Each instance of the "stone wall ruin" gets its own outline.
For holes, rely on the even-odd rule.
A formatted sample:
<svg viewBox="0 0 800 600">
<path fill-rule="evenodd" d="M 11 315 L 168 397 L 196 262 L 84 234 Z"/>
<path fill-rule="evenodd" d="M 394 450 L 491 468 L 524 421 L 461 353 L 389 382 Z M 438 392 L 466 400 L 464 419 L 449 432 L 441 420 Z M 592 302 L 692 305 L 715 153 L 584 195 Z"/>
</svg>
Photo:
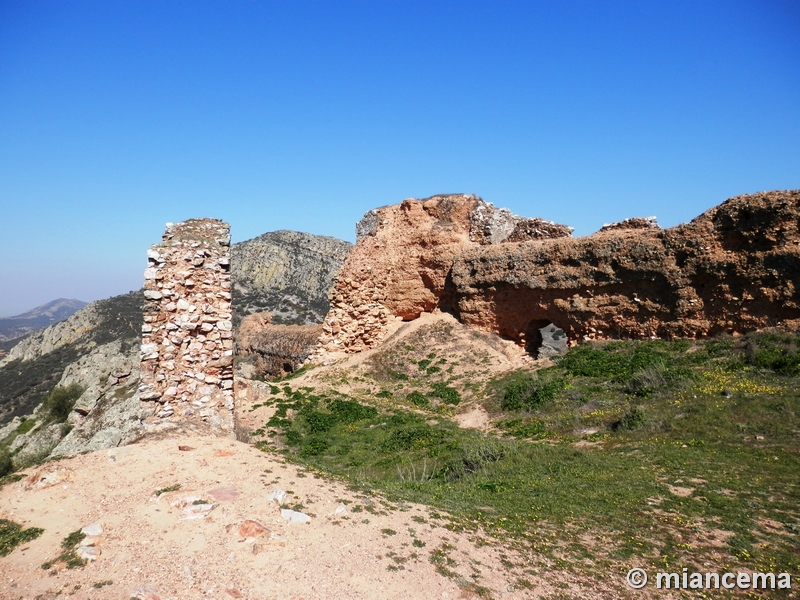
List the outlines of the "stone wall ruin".
<svg viewBox="0 0 800 600">
<path fill-rule="evenodd" d="M 161 242 L 148 249 L 148 266 L 144 275 L 144 322 L 142 327 L 140 399 L 152 408 L 146 421 L 158 423 L 181 421 L 200 423 L 229 432 L 233 431 L 234 392 L 233 387 L 233 335 L 231 302 L 230 249 L 230 226 L 218 219 L 193 219 L 177 224 L 168 223 Z"/>
</svg>

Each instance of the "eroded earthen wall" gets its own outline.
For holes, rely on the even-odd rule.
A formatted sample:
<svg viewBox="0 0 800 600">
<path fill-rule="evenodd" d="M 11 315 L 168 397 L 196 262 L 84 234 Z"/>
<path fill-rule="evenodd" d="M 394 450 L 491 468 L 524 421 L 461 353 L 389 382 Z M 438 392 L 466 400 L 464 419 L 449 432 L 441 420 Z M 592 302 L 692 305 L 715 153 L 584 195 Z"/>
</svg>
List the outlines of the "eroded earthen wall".
<svg viewBox="0 0 800 600">
<path fill-rule="evenodd" d="M 231 302 L 230 253 L 230 226 L 218 219 L 194 219 L 176 224 L 168 224 L 162 242 L 148 249 L 148 267 L 145 272 L 145 293 L 144 322 L 142 330 L 140 399 L 152 406 L 150 421 L 202 421 L 214 428 L 232 431 L 234 399 L 233 382 L 233 342 Z"/>
<path fill-rule="evenodd" d="M 310 359 L 313 363 L 323 361 L 328 354 L 342 351 L 353 353 L 373 347 L 381 341 L 395 319 L 414 320 L 427 311 L 451 309 L 453 299 L 448 278 L 452 266 L 457 257 L 470 248 L 506 244 L 517 241 L 571 237 L 572 228 L 538 218 L 530 219 L 512 214 L 509 210 L 497 208 L 476 196 L 463 194 L 432 196 L 423 200 L 407 199 L 400 204 L 370 210 L 357 226 L 358 241 L 339 272 L 330 294 L 331 308 L 325 320 L 319 346 Z"/>
</svg>

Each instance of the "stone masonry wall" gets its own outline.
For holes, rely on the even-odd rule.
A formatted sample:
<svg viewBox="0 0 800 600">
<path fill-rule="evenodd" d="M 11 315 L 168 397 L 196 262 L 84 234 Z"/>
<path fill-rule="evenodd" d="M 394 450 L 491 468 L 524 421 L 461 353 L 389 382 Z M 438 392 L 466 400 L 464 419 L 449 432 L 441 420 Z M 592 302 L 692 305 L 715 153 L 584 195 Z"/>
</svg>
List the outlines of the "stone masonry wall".
<svg viewBox="0 0 800 600">
<path fill-rule="evenodd" d="M 233 431 L 233 339 L 231 306 L 230 247 L 230 226 L 218 219 L 192 219 L 178 224 L 168 224 L 162 242 L 151 247 L 147 253 L 149 265 L 145 272 L 145 293 L 144 322 L 142 328 L 140 400 L 152 406 L 148 421 L 158 423 L 181 421 L 203 422 L 215 429 Z"/>
</svg>

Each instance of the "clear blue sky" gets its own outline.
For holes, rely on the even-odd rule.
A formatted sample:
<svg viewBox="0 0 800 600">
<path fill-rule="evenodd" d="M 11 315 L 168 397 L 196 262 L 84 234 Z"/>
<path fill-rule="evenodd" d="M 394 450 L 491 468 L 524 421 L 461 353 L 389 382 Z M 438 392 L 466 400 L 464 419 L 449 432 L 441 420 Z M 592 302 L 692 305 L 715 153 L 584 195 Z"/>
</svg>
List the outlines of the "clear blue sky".
<svg viewBox="0 0 800 600">
<path fill-rule="evenodd" d="M 762 190 L 800 188 L 800 3 L 790 0 L 520 2 L 308 1 L 70 1 L 0 0 L 0 316 L 13 315 L 60 296 L 92 300 L 140 288 L 148 245 L 159 241 L 165 222 L 209 215 L 230 221 L 235 242 L 281 228 L 354 239 L 354 224 L 369 208 L 445 192 L 469 192 L 526 216 L 539 216 L 574 226 L 578 236 L 625 217 L 656 215 L 663 227 L 685 222 L 728 197 Z"/>
</svg>

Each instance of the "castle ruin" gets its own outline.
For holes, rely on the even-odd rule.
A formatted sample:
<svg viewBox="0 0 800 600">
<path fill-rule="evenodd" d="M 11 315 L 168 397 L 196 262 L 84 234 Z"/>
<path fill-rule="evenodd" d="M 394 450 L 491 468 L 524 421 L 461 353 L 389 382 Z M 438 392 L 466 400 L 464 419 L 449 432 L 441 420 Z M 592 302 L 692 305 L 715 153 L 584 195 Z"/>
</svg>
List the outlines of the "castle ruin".
<svg viewBox="0 0 800 600">
<path fill-rule="evenodd" d="M 212 428 L 232 433 L 234 400 L 233 379 L 233 335 L 231 301 L 230 251 L 230 225 L 217 219 L 192 219 L 176 224 L 168 223 L 161 243 L 153 246 L 147 251 L 148 267 L 144 274 L 144 322 L 142 327 L 140 399 L 147 406 L 152 406 L 147 420 L 156 423 L 185 421 L 206 424 Z"/>
</svg>

